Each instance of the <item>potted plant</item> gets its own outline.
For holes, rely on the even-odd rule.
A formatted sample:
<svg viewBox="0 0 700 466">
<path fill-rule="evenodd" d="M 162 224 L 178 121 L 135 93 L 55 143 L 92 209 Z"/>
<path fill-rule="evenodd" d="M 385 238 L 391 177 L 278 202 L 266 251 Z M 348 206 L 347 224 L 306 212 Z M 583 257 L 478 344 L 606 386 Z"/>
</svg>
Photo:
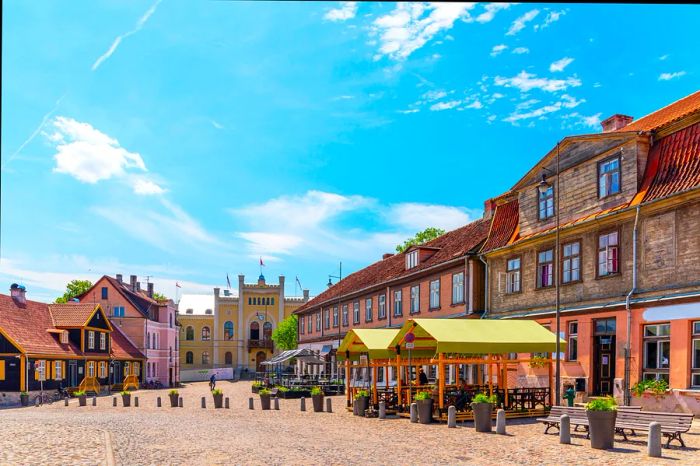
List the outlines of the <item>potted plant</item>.
<svg viewBox="0 0 700 466">
<path fill-rule="evenodd" d="M 364 416 L 366 411 L 369 407 L 369 394 L 367 390 L 358 390 L 354 397 L 354 402 L 356 407 L 356 411 L 354 410 L 354 414 L 360 416 Z"/>
<path fill-rule="evenodd" d="M 261 388 L 263 388 L 263 383 L 259 381 L 254 381 L 251 386 L 252 390 L 252 393 L 258 393 Z"/>
<path fill-rule="evenodd" d="M 311 397 L 312 399 L 314 412 L 323 412 L 324 393 L 321 387 L 315 385 L 311 390 Z"/>
<path fill-rule="evenodd" d="M 171 408 L 172 407 L 178 407 L 179 395 L 179 394 L 178 390 L 174 389 L 173 389 L 168 392 L 169 399 Z"/>
<path fill-rule="evenodd" d="M 488 396 L 480 392 L 479 394 L 475 395 L 472 401 L 471 406 L 473 411 L 475 430 L 478 432 L 491 432 L 492 428 L 492 415 L 493 407 L 497 400 L 496 395 Z"/>
<path fill-rule="evenodd" d="M 259 389 L 258 393 L 260 397 L 262 410 L 270 410 L 271 398 L 271 392 L 270 390 L 265 388 L 260 388 L 262 389 Z"/>
<path fill-rule="evenodd" d="M 120 392 L 120 394 L 122 397 L 123 405 L 124 407 L 128 407 L 130 406 L 131 398 L 131 392 L 125 390 Z"/>
<path fill-rule="evenodd" d="M 415 399 L 417 404 L 418 412 L 418 419 L 421 424 L 428 424 L 432 422 L 433 403 L 433 399 L 430 392 L 426 391 L 421 391 L 416 394 Z"/>
<path fill-rule="evenodd" d="M 643 397 L 647 398 L 651 396 L 658 399 L 666 395 L 669 390 L 668 382 L 664 379 L 654 380 L 643 380 L 631 387 L 632 395 L 636 397 Z"/>
<path fill-rule="evenodd" d="M 79 405 L 80 406 L 86 406 L 87 397 L 86 396 L 86 392 L 82 390 L 80 390 L 73 392 L 73 394 L 77 399 L 78 397 Z"/>
<path fill-rule="evenodd" d="M 614 445 L 615 426 L 617 411 L 617 405 L 613 397 L 608 396 L 603 398 L 597 398 L 590 401 L 586 404 L 586 412 L 589 424 L 589 430 L 591 442 L 591 447 L 595 449 L 611 449 Z"/>
<path fill-rule="evenodd" d="M 20 398 L 21 406 L 25 407 L 28 406 L 29 402 L 29 393 L 26 391 L 21 391 L 20 394 Z"/>
<path fill-rule="evenodd" d="M 215 409 L 218 408 L 222 408 L 223 406 L 223 393 L 221 389 L 217 388 L 211 391 L 214 399 L 214 405 Z"/>
</svg>

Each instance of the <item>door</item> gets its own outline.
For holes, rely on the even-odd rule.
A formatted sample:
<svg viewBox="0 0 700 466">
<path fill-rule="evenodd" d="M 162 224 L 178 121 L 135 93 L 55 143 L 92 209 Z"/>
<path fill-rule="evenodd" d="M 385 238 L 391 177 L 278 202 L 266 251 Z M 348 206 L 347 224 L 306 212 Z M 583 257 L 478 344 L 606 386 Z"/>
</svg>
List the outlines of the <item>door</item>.
<svg viewBox="0 0 700 466">
<path fill-rule="evenodd" d="M 78 378 L 77 361 L 69 361 L 68 364 L 68 376 L 69 386 L 72 387 L 77 387 L 78 385 Z"/>
<path fill-rule="evenodd" d="M 593 384 L 593 391 L 594 395 L 612 395 L 614 388 L 616 349 L 615 322 L 615 318 L 610 319 L 595 320 L 594 350 Z"/>
<path fill-rule="evenodd" d="M 265 368 L 262 364 L 266 359 L 266 353 L 261 351 L 256 354 L 256 372 L 264 372 Z"/>
<path fill-rule="evenodd" d="M 113 375 L 113 383 L 116 384 L 121 384 L 123 380 L 123 373 L 121 367 L 121 362 L 117 361 L 114 361 L 113 370 L 114 370 Z"/>
<path fill-rule="evenodd" d="M 168 382 L 170 387 L 174 386 L 173 385 L 173 368 L 171 367 L 170 366 L 169 371 Z"/>
</svg>

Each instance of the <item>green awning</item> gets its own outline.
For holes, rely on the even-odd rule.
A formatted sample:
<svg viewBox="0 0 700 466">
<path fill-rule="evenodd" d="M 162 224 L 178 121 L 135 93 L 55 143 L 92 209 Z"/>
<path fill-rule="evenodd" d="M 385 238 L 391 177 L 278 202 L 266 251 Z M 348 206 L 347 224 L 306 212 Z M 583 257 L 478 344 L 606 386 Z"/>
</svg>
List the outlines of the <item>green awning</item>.
<svg viewBox="0 0 700 466">
<path fill-rule="evenodd" d="M 343 361 L 346 357 L 346 352 L 349 352 L 349 360 L 358 360 L 361 354 L 368 354 L 369 359 L 386 359 L 395 357 L 396 353 L 388 348 L 390 343 L 398 333 L 400 329 L 354 329 L 348 331 L 341 343 L 337 351 L 337 358 Z"/>
<path fill-rule="evenodd" d="M 439 353 L 474 354 L 498 354 L 513 353 L 556 352 L 556 339 L 554 333 L 533 320 L 452 319 L 409 319 L 402 327 L 389 344 L 392 348 L 400 344 L 402 355 L 406 349 L 405 335 L 412 333 L 415 338 L 413 342 L 414 350 Z M 560 352 L 566 351 L 566 342 L 560 338 Z"/>
</svg>

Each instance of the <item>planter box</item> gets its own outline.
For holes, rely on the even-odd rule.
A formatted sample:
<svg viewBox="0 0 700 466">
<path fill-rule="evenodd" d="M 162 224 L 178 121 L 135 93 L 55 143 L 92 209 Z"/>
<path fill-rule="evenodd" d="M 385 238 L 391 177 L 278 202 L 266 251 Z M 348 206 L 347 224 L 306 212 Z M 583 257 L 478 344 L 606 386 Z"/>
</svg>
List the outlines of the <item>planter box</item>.
<svg viewBox="0 0 700 466">
<path fill-rule="evenodd" d="M 28 406 L 29 402 L 29 396 L 28 394 L 26 395 L 20 395 L 20 398 L 21 406 L 25 407 Z"/>
<path fill-rule="evenodd" d="M 307 390 L 289 390 L 285 392 L 278 391 L 278 397 L 286 399 L 298 399 L 302 397 L 306 397 L 306 398 L 310 397 L 310 392 Z"/>
<path fill-rule="evenodd" d="M 471 406 L 473 411 L 474 419 L 474 425 L 477 432 L 492 432 L 492 415 L 493 405 L 490 403 L 472 403 Z"/>
<path fill-rule="evenodd" d="M 364 417 L 365 413 L 365 412 L 369 407 L 369 397 L 359 397 L 355 399 L 355 401 L 357 405 L 357 411 L 356 415 Z"/>
<path fill-rule="evenodd" d="M 589 428 L 591 443 L 591 447 L 595 449 L 612 449 L 614 446 L 615 424 L 617 411 L 585 411 L 589 422 Z"/>
<path fill-rule="evenodd" d="M 79 406 L 86 406 L 86 403 L 87 399 L 86 395 L 82 395 L 77 397 L 79 402 Z"/>
<path fill-rule="evenodd" d="M 428 399 L 426 400 L 416 400 L 418 412 L 418 419 L 421 424 L 430 424 L 432 421 L 433 403 L 433 399 Z"/>
<path fill-rule="evenodd" d="M 260 395 L 260 398 L 262 410 L 270 410 L 271 402 L 271 395 Z"/>
<path fill-rule="evenodd" d="M 214 405 L 215 409 L 219 409 L 223 407 L 223 394 L 217 394 L 219 395 L 213 394 L 214 401 Z"/>
<path fill-rule="evenodd" d="M 173 407 L 178 407 L 178 402 L 179 394 L 169 394 L 170 406 Z"/>
<path fill-rule="evenodd" d="M 131 396 L 130 394 L 128 395 L 122 395 L 122 400 L 124 408 L 125 407 L 130 407 L 131 403 Z"/>
<path fill-rule="evenodd" d="M 324 395 L 312 395 L 313 408 L 314 412 L 323 412 L 323 407 Z"/>
</svg>

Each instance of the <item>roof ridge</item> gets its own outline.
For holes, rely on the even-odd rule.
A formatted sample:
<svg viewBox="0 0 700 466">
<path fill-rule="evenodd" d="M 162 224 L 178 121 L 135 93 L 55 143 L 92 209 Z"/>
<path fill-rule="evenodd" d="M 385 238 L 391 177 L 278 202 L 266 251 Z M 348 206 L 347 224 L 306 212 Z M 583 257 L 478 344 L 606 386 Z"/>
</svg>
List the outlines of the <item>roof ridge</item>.
<svg viewBox="0 0 700 466">
<path fill-rule="evenodd" d="M 637 119 L 635 123 L 640 121 L 654 114 L 662 111 L 670 107 L 679 103 L 684 100 L 689 99 L 696 95 L 696 94 L 700 93 L 700 89 L 694 92 L 678 99 L 672 102 L 645 115 Z M 624 127 L 617 130 L 618 131 L 624 131 Z"/>
</svg>

